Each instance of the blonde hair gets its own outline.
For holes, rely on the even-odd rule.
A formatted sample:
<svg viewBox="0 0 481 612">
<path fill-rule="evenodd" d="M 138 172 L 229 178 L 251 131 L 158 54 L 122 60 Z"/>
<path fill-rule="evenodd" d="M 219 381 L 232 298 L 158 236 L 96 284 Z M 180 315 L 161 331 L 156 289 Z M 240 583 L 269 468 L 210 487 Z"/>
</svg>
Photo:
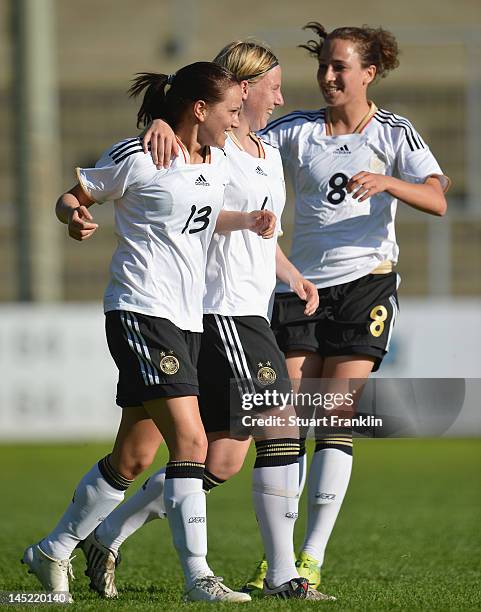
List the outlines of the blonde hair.
<svg viewBox="0 0 481 612">
<path fill-rule="evenodd" d="M 212 61 L 226 68 L 235 75 L 238 80 L 246 80 L 253 84 L 270 70 L 279 64 L 278 59 L 265 44 L 253 41 L 234 41 L 223 48 Z"/>
</svg>

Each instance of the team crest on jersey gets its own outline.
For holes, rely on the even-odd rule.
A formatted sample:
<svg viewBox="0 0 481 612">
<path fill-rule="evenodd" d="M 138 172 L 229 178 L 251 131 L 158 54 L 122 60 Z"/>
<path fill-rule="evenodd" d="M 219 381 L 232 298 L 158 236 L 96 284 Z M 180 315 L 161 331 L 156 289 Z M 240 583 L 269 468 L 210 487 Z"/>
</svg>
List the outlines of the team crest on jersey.
<svg viewBox="0 0 481 612">
<path fill-rule="evenodd" d="M 379 174 L 383 174 L 385 173 L 386 165 L 382 159 L 381 159 L 376 155 L 375 155 L 371 157 L 370 162 L 370 170 L 375 173 Z"/>
<path fill-rule="evenodd" d="M 277 375 L 275 371 L 271 366 L 271 361 L 266 361 L 265 365 L 261 362 L 257 363 L 258 368 L 257 379 L 259 383 L 266 386 L 274 383 L 277 379 Z"/>
<path fill-rule="evenodd" d="M 178 372 L 180 365 L 178 359 L 173 355 L 172 351 L 168 354 L 161 352 L 160 355 L 161 359 L 159 365 L 162 372 L 167 375 L 172 375 Z"/>
</svg>

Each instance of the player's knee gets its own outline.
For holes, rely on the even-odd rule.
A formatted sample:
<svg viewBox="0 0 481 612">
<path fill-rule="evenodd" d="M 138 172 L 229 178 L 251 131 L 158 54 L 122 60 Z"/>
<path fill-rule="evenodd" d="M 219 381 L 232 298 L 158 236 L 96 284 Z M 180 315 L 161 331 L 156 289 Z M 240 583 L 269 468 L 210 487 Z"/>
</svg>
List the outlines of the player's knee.
<svg viewBox="0 0 481 612">
<path fill-rule="evenodd" d="M 125 478 L 132 479 L 136 478 L 151 466 L 152 463 L 155 456 L 155 452 L 154 454 L 147 452 L 145 453 L 136 453 L 125 456 L 119 461 L 118 470 Z"/>
<path fill-rule="evenodd" d="M 244 457 L 240 458 L 227 456 L 227 457 L 216 458 L 215 460 L 207 460 L 206 466 L 208 470 L 224 481 L 225 481 L 234 476 L 241 470 L 244 462 Z"/>
<path fill-rule="evenodd" d="M 176 440 L 175 449 L 174 453 L 171 453 L 171 460 L 188 460 L 200 463 L 205 463 L 208 445 L 206 436 L 204 431 L 200 431 L 198 432 L 194 432 L 189 435 L 184 435 Z"/>
</svg>

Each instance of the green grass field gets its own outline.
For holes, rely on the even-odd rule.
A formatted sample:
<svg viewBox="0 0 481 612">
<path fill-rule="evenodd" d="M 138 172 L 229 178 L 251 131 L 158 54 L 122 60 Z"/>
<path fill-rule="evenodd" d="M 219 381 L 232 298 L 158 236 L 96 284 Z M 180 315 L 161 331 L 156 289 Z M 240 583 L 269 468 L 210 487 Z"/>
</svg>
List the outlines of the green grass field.
<svg viewBox="0 0 481 612">
<path fill-rule="evenodd" d="M 351 485 L 329 546 L 323 572 L 323 591 L 337 596 L 337 602 L 313 603 L 259 599 L 241 608 L 252 610 L 295 610 L 322 606 L 336 611 L 405 610 L 481 610 L 481 439 L 463 440 L 360 440 L 356 442 L 354 468 Z M 36 581 L 19 562 L 24 546 L 37 540 L 51 529 L 68 501 L 78 480 L 91 464 L 110 450 L 106 444 L 0 446 L 0 455 L 3 477 L 0 511 L 0 591 L 39 591 Z M 123 561 L 116 574 L 121 599 L 115 601 L 102 601 L 88 589 L 87 578 L 83 575 L 84 561 L 80 550 L 73 563 L 76 579 L 71 586 L 77 610 L 126 610 L 213 609 L 211 604 L 181 604 L 182 579 L 166 521 L 155 521 L 134 535 L 123 547 Z M 259 558 L 261 547 L 250 499 L 250 468 L 254 460 L 251 454 L 242 473 L 208 496 L 209 560 L 215 572 L 223 576 L 229 586 L 240 585 Z M 298 544 L 302 539 L 305 512 L 301 511 L 296 531 Z M 166 460 L 163 450 L 156 463 L 155 470 Z M 222 604 L 216 609 L 237 609 L 238 605 Z"/>
</svg>

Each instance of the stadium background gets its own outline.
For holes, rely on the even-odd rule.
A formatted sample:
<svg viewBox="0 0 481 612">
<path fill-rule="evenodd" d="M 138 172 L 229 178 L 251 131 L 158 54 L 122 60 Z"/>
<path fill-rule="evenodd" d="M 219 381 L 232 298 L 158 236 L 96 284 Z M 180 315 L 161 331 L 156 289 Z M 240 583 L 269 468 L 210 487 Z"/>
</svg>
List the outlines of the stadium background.
<svg viewBox="0 0 481 612">
<path fill-rule="evenodd" d="M 56 515 L 83 470 L 95 456 L 98 447 L 86 444 L 94 440 L 109 440 L 115 432 L 119 414 L 112 398 L 116 372 L 105 347 L 100 302 L 115 241 L 111 206 L 95 207 L 94 214 L 101 227 L 93 239 L 82 245 L 71 240 L 52 214 L 56 196 L 75 182 L 74 167 L 92 165 L 104 148 L 121 138 L 135 134 L 136 103 L 126 97 L 129 78 L 137 71 L 174 72 L 178 67 L 200 59 L 211 59 L 227 41 L 250 36 L 270 43 L 283 65 L 284 113 L 297 108 L 318 108 L 321 100 L 315 82 L 316 62 L 295 46 L 309 38 L 300 28 L 308 21 L 316 19 L 331 29 L 339 25 L 380 25 L 396 33 L 402 51 L 400 67 L 371 90 L 377 105 L 409 118 L 433 150 L 443 169 L 453 180 L 447 216 L 440 220 L 399 205 L 397 230 L 400 247 L 401 317 L 395 333 L 393 349 L 381 375 L 391 377 L 468 378 L 469 402 L 447 435 L 475 437 L 471 441 L 433 442 L 431 459 L 419 443 L 411 447 L 411 466 L 454 452 L 458 471 L 472 470 L 462 492 L 466 513 L 466 542 L 479 543 L 468 531 L 478 513 L 473 505 L 481 500 L 480 455 L 481 300 L 481 5 L 475 0 L 462 0 L 457 3 L 407 0 L 402 3 L 348 0 L 340 5 L 303 0 L 296 2 L 225 2 L 181 0 L 0 0 L 0 223 L 0 441 L 12 488 L 5 516 L 15 515 L 23 498 L 17 494 L 18 484 L 37 462 L 47 483 L 56 477 L 47 471 L 61 458 L 69 472 L 69 456 L 79 461 L 61 482 L 67 493 L 55 492 L 47 506 Z M 365 465 L 376 464 L 393 450 L 391 446 L 369 447 L 362 441 Z M 284 223 L 283 247 L 289 248 L 292 209 L 288 202 Z M 32 530 L 32 537 L 51 525 L 50 515 L 42 516 Z M 353 496 L 366 484 L 370 474 L 368 466 L 359 476 Z M 435 471 L 429 475 L 440 492 L 448 479 Z M 223 502 L 228 505 L 239 493 L 227 488 Z M 77 442 L 69 448 L 47 444 L 53 440 Z M 426 499 L 426 511 L 443 497 Z M 473 554 L 470 545 L 463 554 Z"/>
</svg>

